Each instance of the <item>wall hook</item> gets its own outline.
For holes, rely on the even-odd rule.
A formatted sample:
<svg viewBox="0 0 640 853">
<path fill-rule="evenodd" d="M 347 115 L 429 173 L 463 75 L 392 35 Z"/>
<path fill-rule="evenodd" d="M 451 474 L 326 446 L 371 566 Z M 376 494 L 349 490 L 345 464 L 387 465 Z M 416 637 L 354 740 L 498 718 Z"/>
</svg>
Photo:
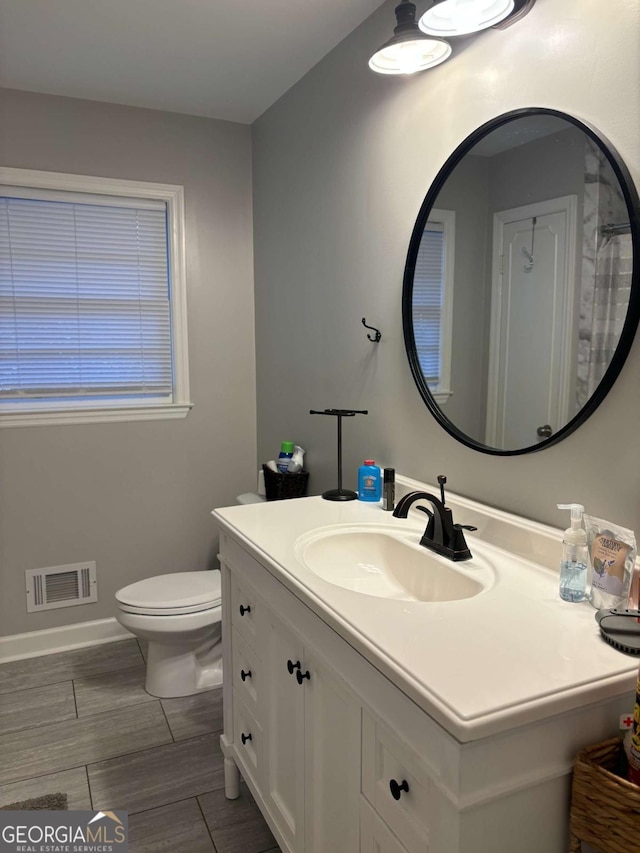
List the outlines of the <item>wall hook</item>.
<svg viewBox="0 0 640 853">
<path fill-rule="evenodd" d="M 362 323 L 364 327 L 371 330 L 375 332 L 375 337 L 367 333 L 367 337 L 371 342 L 378 343 L 382 336 L 381 332 L 373 326 L 367 325 L 366 318 L 362 318 Z"/>
</svg>

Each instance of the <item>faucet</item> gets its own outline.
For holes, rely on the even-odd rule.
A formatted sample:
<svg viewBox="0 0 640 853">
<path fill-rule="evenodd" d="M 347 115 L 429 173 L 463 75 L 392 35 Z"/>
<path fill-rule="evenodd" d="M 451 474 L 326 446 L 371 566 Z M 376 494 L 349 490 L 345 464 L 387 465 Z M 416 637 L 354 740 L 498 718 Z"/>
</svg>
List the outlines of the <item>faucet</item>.
<svg viewBox="0 0 640 853">
<path fill-rule="evenodd" d="M 429 515 L 429 520 L 425 531 L 420 541 L 421 545 L 453 561 L 469 560 L 472 556 L 464 537 L 464 530 L 476 530 L 476 527 L 454 523 L 452 512 L 445 504 L 444 484 L 448 481 L 445 475 L 439 475 L 437 479 L 440 486 L 441 497 L 440 499 L 428 492 L 420 491 L 412 491 L 400 499 L 393 513 L 394 517 L 401 518 L 407 518 L 410 507 L 419 500 L 425 500 L 432 504 L 433 511 L 422 505 L 415 508 Z"/>
</svg>

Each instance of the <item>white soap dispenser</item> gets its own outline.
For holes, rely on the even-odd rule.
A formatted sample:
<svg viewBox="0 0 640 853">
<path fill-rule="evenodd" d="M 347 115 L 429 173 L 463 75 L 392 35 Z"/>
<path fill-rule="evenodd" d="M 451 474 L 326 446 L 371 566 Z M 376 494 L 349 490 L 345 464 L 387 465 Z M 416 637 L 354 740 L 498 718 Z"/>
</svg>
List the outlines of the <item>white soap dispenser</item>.
<svg viewBox="0 0 640 853">
<path fill-rule="evenodd" d="M 584 506 L 575 504 L 557 504 L 558 508 L 571 510 L 571 527 L 565 530 L 562 546 L 562 555 L 560 569 L 559 594 L 562 599 L 569 602 L 579 602 L 585 599 L 586 595 L 587 561 L 587 539 L 586 532 L 582 526 Z"/>
</svg>

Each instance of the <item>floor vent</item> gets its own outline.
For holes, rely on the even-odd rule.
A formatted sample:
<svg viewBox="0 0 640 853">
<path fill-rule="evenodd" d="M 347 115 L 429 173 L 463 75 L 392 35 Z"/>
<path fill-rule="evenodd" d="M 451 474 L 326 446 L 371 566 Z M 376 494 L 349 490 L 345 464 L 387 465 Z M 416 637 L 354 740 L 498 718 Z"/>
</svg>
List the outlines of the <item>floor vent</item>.
<svg viewBox="0 0 640 853">
<path fill-rule="evenodd" d="M 72 606 L 97 601 L 96 562 L 86 562 L 60 566 L 26 570 L 26 590 L 27 612 L 33 612 Z"/>
</svg>

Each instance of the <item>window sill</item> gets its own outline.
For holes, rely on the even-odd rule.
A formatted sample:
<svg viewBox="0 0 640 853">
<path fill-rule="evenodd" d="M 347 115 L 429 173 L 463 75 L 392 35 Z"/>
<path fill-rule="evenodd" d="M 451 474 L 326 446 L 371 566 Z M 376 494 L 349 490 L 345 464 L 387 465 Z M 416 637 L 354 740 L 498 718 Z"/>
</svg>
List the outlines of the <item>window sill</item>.
<svg viewBox="0 0 640 853">
<path fill-rule="evenodd" d="M 186 417 L 192 407 L 192 402 L 182 404 L 163 404 L 155 406 L 147 406 L 95 409 L 82 409 L 0 412 L 0 428 L 11 427 L 45 426 L 73 424 L 122 422 L 176 419 L 182 419 Z"/>
<path fill-rule="evenodd" d="M 446 390 L 435 392 L 431 392 L 432 396 L 438 405 L 446 404 L 450 397 L 452 396 L 453 392 Z"/>
</svg>

